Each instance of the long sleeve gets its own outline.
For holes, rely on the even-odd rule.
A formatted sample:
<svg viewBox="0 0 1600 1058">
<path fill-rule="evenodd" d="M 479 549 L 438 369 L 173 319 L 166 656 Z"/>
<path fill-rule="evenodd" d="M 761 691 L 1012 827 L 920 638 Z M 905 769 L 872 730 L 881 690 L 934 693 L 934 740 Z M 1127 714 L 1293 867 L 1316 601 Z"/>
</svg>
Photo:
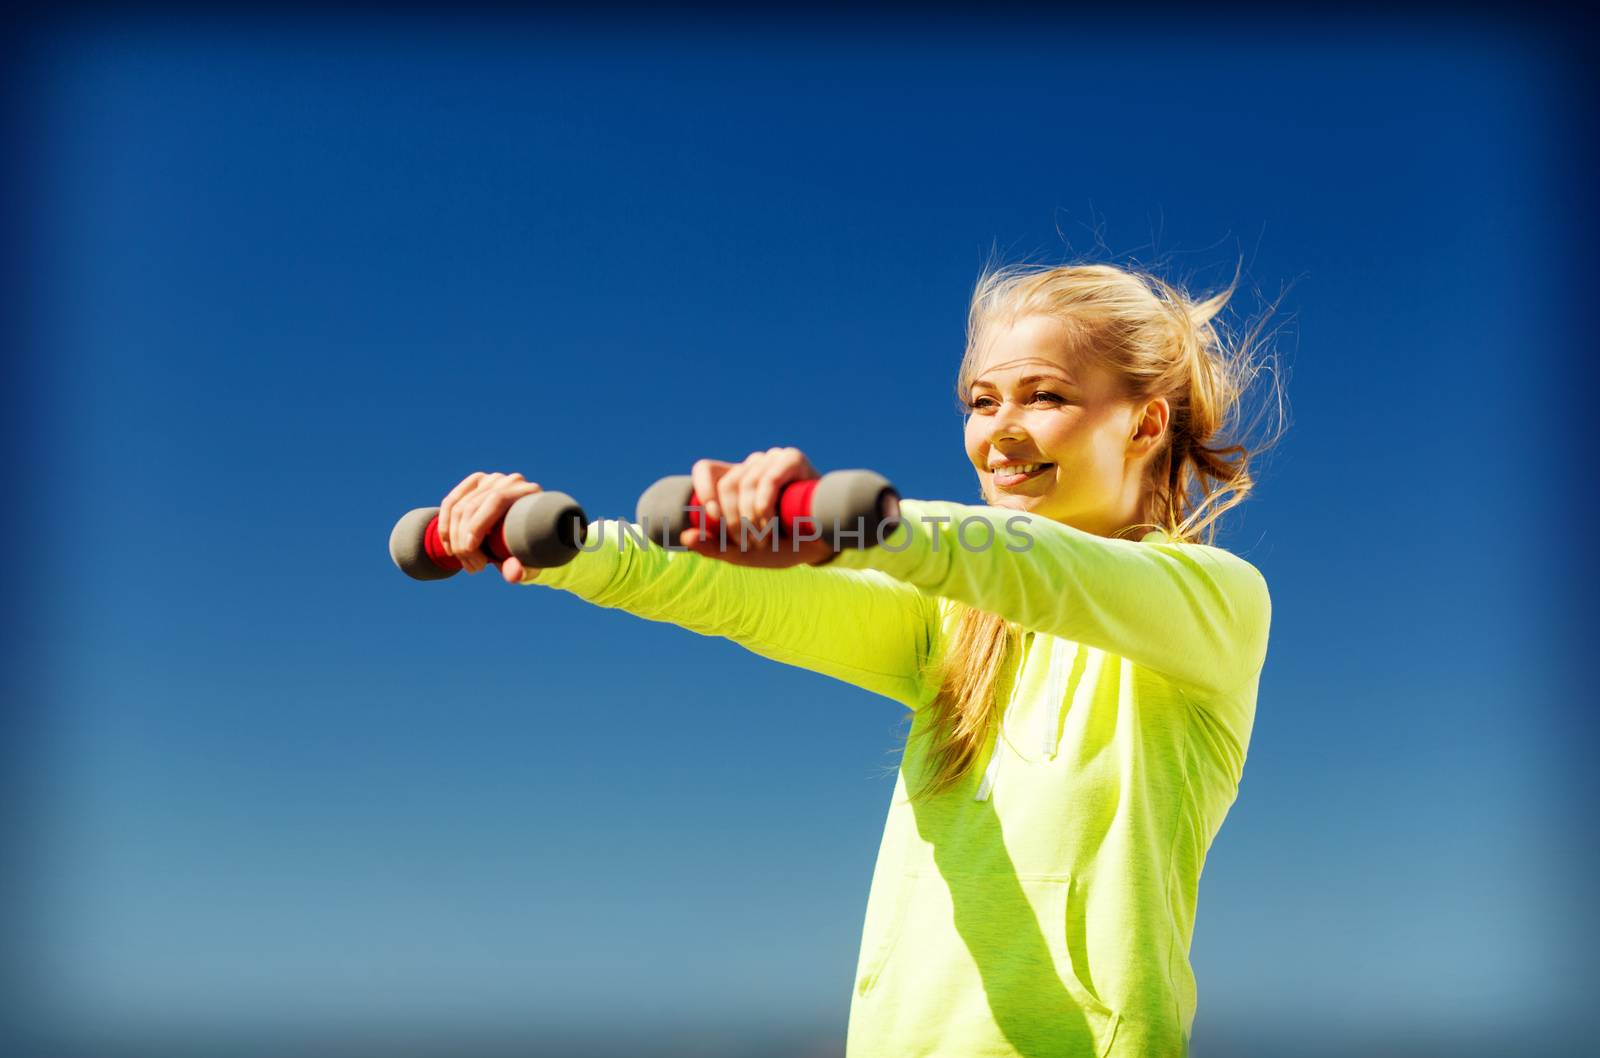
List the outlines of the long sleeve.
<svg viewBox="0 0 1600 1058">
<path fill-rule="evenodd" d="M 1264 578 L 1254 566 L 1225 550 L 1204 544 L 1172 542 L 1158 532 L 1139 542 L 1096 536 L 1051 519 L 1007 509 L 942 501 L 902 500 L 901 524 L 876 547 L 842 551 L 830 566 L 880 570 L 924 591 L 1000 615 L 1027 628 L 1079 642 L 1131 660 L 1211 698 L 1231 694 L 1256 676 L 1264 662 L 1270 619 L 1270 599 Z"/>
<path fill-rule="evenodd" d="M 637 526 L 610 519 L 590 522 L 583 550 L 568 564 L 538 571 L 521 583 L 562 589 L 599 606 L 618 609 L 650 620 L 675 624 L 703 635 L 728 638 L 760 656 L 827 675 L 894 700 L 914 710 L 927 702 L 922 670 L 934 651 L 941 625 L 938 600 L 883 572 L 837 568 L 837 563 L 772 570 L 738 566 L 689 551 L 670 550 L 644 540 Z"/>
</svg>

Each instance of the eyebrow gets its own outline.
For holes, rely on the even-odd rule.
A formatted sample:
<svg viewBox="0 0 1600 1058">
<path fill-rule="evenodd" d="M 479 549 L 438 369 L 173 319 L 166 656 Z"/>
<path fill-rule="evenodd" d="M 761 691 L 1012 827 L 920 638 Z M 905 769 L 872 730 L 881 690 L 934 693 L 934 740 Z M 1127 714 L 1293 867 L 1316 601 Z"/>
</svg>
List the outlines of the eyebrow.
<svg viewBox="0 0 1600 1058">
<path fill-rule="evenodd" d="M 1078 384 L 1068 376 L 1062 375 L 1035 374 L 1023 377 L 1018 384 L 1025 385 L 1044 380 L 1063 381 L 1073 385 Z M 992 388 L 998 388 L 993 383 L 986 381 L 975 381 L 970 384 L 971 388 L 986 386 Z"/>
</svg>

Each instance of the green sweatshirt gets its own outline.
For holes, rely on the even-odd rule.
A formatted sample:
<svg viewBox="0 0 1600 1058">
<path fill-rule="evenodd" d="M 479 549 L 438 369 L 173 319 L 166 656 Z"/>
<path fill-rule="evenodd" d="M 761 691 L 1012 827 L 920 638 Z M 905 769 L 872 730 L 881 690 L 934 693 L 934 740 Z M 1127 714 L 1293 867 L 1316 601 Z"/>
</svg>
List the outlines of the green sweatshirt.
<svg viewBox="0 0 1600 1058">
<path fill-rule="evenodd" d="M 900 524 L 879 547 L 844 551 L 826 565 L 762 571 L 640 542 L 637 527 L 612 520 L 591 522 L 584 552 L 569 564 L 525 579 L 644 617 L 731 639 L 757 654 L 831 676 L 895 700 L 914 712 L 872 880 L 848 1026 L 847 1058 L 1184 1056 L 1197 1002 L 1189 952 L 1204 856 L 1238 790 L 1271 623 L 1265 580 L 1251 564 L 1215 546 L 1174 543 L 1157 529 L 1138 541 L 1105 538 L 1009 509 L 906 499 Z M 929 705 L 937 692 L 922 673 L 960 619 L 957 603 L 1000 615 L 1016 625 L 1022 649 L 1008 653 L 1000 685 L 1001 720 L 963 784 L 929 800 L 907 801 L 923 775 Z"/>
</svg>

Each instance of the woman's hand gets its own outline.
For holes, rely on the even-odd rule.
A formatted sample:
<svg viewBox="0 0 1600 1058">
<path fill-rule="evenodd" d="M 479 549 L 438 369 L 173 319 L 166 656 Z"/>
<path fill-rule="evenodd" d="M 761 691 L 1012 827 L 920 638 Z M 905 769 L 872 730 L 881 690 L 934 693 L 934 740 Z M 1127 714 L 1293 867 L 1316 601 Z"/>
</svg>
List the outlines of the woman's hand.
<svg viewBox="0 0 1600 1058">
<path fill-rule="evenodd" d="M 525 481 L 520 473 L 510 474 L 475 472 L 458 484 L 442 501 L 438 517 L 439 537 L 444 550 L 460 561 L 467 574 L 475 574 L 490 564 L 490 560 L 479 548 L 491 528 L 499 522 L 519 498 L 541 491 L 540 484 Z M 514 555 L 500 563 L 500 570 L 507 583 L 516 584 L 523 581 L 525 569 Z"/>
<path fill-rule="evenodd" d="M 695 494 L 701 499 L 706 515 L 722 522 L 728 546 L 724 550 L 720 534 L 706 535 L 696 528 L 685 529 L 679 543 L 697 553 L 747 567 L 784 568 L 802 564 L 818 564 L 831 560 L 835 553 L 831 545 L 821 539 L 796 542 L 776 535 L 777 527 L 768 528 L 776 517 L 778 492 L 788 483 L 821 477 L 799 449 L 789 447 L 751 453 L 741 464 L 705 459 L 696 462 L 691 471 Z M 743 534 L 739 528 L 742 523 L 749 525 Z"/>
</svg>

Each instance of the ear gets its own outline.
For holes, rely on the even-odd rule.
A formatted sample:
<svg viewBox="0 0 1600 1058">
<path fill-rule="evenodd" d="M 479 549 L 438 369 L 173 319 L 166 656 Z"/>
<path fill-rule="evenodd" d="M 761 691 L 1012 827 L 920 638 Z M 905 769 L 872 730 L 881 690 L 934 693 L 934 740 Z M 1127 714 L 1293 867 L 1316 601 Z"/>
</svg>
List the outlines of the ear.
<svg viewBox="0 0 1600 1058">
<path fill-rule="evenodd" d="M 1170 416 L 1170 405 L 1166 397 L 1156 397 L 1147 402 L 1140 408 L 1135 409 L 1134 429 L 1129 441 L 1130 453 L 1136 456 L 1142 456 L 1154 451 L 1164 437 Z"/>
</svg>

